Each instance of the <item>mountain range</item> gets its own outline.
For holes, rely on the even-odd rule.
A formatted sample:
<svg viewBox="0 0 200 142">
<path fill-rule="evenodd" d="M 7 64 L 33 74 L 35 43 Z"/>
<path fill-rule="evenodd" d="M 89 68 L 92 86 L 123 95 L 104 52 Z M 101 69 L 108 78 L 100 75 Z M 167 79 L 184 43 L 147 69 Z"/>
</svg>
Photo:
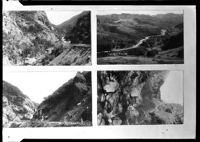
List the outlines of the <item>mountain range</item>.
<svg viewBox="0 0 200 142">
<path fill-rule="evenodd" d="M 152 15 L 136 14 L 129 14 L 121 13 L 123 14 L 99 15 L 97 17 L 97 48 L 98 64 L 119 64 L 136 63 L 146 63 L 145 59 L 149 59 L 148 63 L 183 63 L 183 14 L 172 14 L 174 13 Z M 142 61 L 138 58 L 132 58 L 135 57 L 140 57 L 138 56 L 147 57 Z M 121 56 L 127 56 L 132 57 L 131 60 Z M 122 58 L 115 57 L 113 56 L 120 56 Z M 168 60 L 172 58 L 174 60 Z"/>
</svg>

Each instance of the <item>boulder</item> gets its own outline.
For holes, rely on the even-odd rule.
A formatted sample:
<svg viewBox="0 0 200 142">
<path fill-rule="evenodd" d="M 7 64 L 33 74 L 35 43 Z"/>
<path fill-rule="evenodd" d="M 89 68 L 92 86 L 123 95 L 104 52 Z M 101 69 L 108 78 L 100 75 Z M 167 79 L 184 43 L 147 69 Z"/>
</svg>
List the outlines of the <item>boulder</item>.
<svg viewBox="0 0 200 142">
<path fill-rule="evenodd" d="M 119 85 L 118 84 L 115 80 L 114 82 L 110 82 L 104 86 L 104 90 L 108 93 L 113 93 L 117 90 Z"/>
</svg>

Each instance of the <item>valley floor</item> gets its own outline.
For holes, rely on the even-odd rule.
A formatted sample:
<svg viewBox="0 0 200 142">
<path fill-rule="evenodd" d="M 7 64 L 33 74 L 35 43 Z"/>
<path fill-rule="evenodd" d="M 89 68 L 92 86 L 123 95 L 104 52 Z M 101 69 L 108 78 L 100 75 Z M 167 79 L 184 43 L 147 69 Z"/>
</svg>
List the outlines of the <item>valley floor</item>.
<svg viewBox="0 0 200 142">
<path fill-rule="evenodd" d="M 183 59 L 173 58 L 153 58 L 133 56 L 111 56 L 107 57 L 99 57 L 97 60 L 97 64 L 182 64 L 184 63 Z"/>
<path fill-rule="evenodd" d="M 17 128 L 32 127 L 75 127 L 88 126 L 92 126 L 92 122 L 88 121 L 80 122 L 57 122 L 41 121 L 34 121 L 26 120 L 28 121 L 14 122 L 8 122 L 10 123 L 3 127 L 8 128 Z"/>
</svg>

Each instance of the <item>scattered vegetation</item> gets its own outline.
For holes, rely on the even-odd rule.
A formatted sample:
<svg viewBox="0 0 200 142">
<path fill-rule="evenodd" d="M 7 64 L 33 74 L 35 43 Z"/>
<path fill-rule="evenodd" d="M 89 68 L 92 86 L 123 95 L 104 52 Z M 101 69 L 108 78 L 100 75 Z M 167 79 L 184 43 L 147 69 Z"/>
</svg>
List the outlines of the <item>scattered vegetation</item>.
<svg viewBox="0 0 200 142">
<path fill-rule="evenodd" d="M 132 14 L 119 14 L 105 15 L 97 16 L 97 48 L 98 64 L 119 64 L 123 62 L 123 64 L 142 63 L 177 63 L 183 62 L 183 55 L 180 55 L 183 51 L 176 52 L 180 50 L 174 50 L 174 53 L 163 56 L 159 55 L 159 59 L 157 62 L 157 56 L 160 52 L 177 48 L 183 46 L 183 14 L 173 14 L 169 13 L 167 14 L 160 14 L 152 16 L 148 15 Z M 124 60 L 119 62 L 116 61 L 119 56 Z M 136 57 L 140 57 L 147 58 L 142 61 L 141 58 L 136 59 Z M 111 57 L 116 62 L 108 60 L 111 59 L 105 57 Z M 115 51 L 120 48 L 122 50 Z M 131 61 L 129 57 L 132 57 Z"/>
</svg>

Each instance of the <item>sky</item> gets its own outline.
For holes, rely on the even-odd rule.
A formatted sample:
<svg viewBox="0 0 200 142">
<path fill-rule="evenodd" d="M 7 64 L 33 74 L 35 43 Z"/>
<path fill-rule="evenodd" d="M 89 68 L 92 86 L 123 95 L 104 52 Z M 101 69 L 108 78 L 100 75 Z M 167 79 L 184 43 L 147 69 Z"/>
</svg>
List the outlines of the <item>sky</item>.
<svg viewBox="0 0 200 142">
<path fill-rule="evenodd" d="M 58 25 L 68 20 L 74 16 L 79 14 L 83 11 L 45 11 L 50 22 L 55 25 Z"/>
<path fill-rule="evenodd" d="M 74 16 L 79 14 L 83 11 L 53 11 L 47 10 L 49 11 L 45 11 L 49 20 L 52 24 L 58 25 L 68 20 Z M 140 11 L 137 10 L 133 11 L 108 11 L 104 10 L 106 11 L 100 11 L 99 10 L 98 15 L 117 14 L 125 13 L 136 14 L 145 14 L 152 15 L 161 14 L 172 13 L 179 14 L 183 14 L 183 11 L 182 10 L 176 11 L 165 11 L 167 10 L 159 11 L 142 11 L 144 10 Z"/>
<path fill-rule="evenodd" d="M 146 11 L 142 10 L 142 11 L 137 10 L 134 10 L 130 11 L 104 11 L 98 12 L 98 15 L 103 15 L 116 14 L 120 14 L 124 13 L 131 14 L 141 14 L 150 15 L 165 14 L 170 13 L 179 14 L 183 14 L 183 11 L 182 10 L 174 11 L 176 10 L 170 11 L 163 10 L 161 11 Z"/>
<path fill-rule="evenodd" d="M 181 71 L 170 71 L 170 72 L 166 79 L 164 83 L 161 87 L 160 89 L 161 91 L 161 98 L 164 102 L 169 103 L 176 103 L 184 105 L 183 104 L 183 72 Z"/>
<path fill-rule="evenodd" d="M 76 75 L 77 72 L 73 71 L 70 71 L 66 72 L 8 72 L 3 74 L 3 80 L 4 80 L 19 88 L 20 90 L 32 100 L 38 103 L 42 102 L 44 97 L 46 97 L 50 95 L 55 91 L 61 86 Z M 170 71 L 164 83 L 161 87 L 161 98 L 164 102 L 169 103 L 174 103 L 183 104 L 183 72 L 181 71 Z"/>
<path fill-rule="evenodd" d="M 69 71 L 67 72 L 13 72 L 3 73 L 3 80 L 8 82 L 17 87 L 27 96 L 33 101 L 37 103 L 41 103 L 42 102 L 44 97 L 46 97 L 50 95 L 55 91 L 61 86 L 76 75 L 77 72 L 73 71 Z"/>
</svg>

